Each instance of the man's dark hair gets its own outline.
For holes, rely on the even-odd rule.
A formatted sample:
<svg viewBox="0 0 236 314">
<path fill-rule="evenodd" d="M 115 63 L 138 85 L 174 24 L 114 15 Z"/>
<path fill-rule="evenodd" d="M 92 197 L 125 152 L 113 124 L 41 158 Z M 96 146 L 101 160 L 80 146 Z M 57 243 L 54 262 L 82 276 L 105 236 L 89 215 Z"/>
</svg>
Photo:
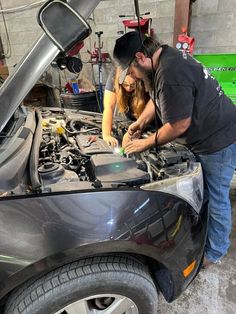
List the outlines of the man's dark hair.
<svg viewBox="0 0 236 314">
<path fill-rule="evenodd" d="M 134 60 L 136 52 L 143 52 L 147 57 L 151 58 L 157 49 L 161 47 L 160 43 L 152 38 L 139 33 L 135 31 L 133 31 L 125 34 L 121 37 L 116 40 L 116 42 L 113 53 L 113 57 L 117 60 L 119 64 L 123 69 L 123 71 L 120 76 L 119 83 L 122 84 L 128 72 L 129 67 Z"/>
<path fill-rule="evenodd" d="M 161 44 L 156 40 L 151 37 L 146 37 L 144 40 L 143 45 L 143 49 L 142 51 L 146 56 L 151 58 L 156 51 L 161 47 Z"/>
<path fill-rule="evenodd" d="M 121 37 L 116 40 L 116 42 L 113 53 L 114 58 L 118 61 L 122 68 L 127 68 L 131 63 L 134 59 L 137 52 L 142 52 L 148 57 L 152 57 L 156 50 L 161 46 L 159 42 L 150 37 L 147 36 L 143 34 L 139 34 L 137 31 L 133 31 L 125 34 Z"/>
</svg>

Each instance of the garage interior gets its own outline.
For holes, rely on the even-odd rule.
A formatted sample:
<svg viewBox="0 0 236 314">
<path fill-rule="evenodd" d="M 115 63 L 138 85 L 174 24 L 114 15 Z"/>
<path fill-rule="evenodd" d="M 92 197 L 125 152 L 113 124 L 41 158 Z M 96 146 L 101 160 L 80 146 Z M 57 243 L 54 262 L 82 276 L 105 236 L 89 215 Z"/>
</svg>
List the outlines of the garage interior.
<svg viewBox="0 0 236 314">
<path fill-rule="evenodd" d="M 214 72 L 215 77 L 219 80 L 225 92 L 233 101 L 236 106 L 236 0 L 155 0 L 139 0 L 140 13 L 147 22 L 146 26 L 148 32 L 152 32 L 155 37 L 163 43 L 176 47 L 178 43 L 182 40 L 180 47 L 189 40 L 189 45 L 186 49 L 188 54 L 191 45 L 193 56 Z M 103 95 L 107 77 L 114 64 L 112 53 L 116 39 L 129 30 L 129 21 L 135 20 L 135 9 L 133 0 L 105 0 L 100 2 L 88 20 L 92 32 L 73 56 L 81 59 L 84 64 L 77 64 L 78 68 L 74 73 L 67 70 L 62 57 L 61 70 L 54 61 L 24 100 L 26 106 L 40 107 L 42 106 L 70 108 L 99 112 L 103 111 Z M 233 227 L 231 235 L 231 249 L 220 265 L 215 265 L 208 269 L 200 272 L 195 280 L 177 300 L 169 304 L 160 296 L 160 308 L 157 314 L 193 314 L 197 313 L 212 314 L 236 314 L 236 182 L 234 178 L 231 188 L 231 199 L 233 211 Z M 24 0 L 0 0 L 0 75 L 1 85 L 13 71 L 16 66 L 40 35 L 42 31 L 36 21 L 36 15 L 39 8 L 45 1 Z"/>
<path fill-rule="evenodd" d="M 235 64 L 234 56 L 236 46 L 235 37 L 236 33 L 235 26 L 235 0 L 224 1 L 216 0 L 207 2 L 202 0 L 193 1 L 189 0 L 164 0 L 150 1 L 140 0 L 139 5 L 140 14 L 147 22 L 145 28 L 154 34 L 159 41 L 174 47 L 178 40 L 178 35 L 185 34 L 181 31 L 186 31 L 190 38 L 194 38 L 194 55 L 209 68 L 229 67 L 233 68 Z M 53 63 L 43 75 L 32 91 L 25 100 L 26 103 L 44 105 L 48 103 L 60 105 L 62 100 L 60 94 L 64 96 L 63 100 L 68 106 L 68 97 L 63 95 L 67 83 L 76 78 L 80 79 L 79 86 L 86 91 L 97 90 L 100 96 L 99 87 L 103 90 L 109 73 L 114 63 L 112 57 L 115 40 L 126 31 L 136 29 L 127 27 L 127 21 L 131 21 L 136 16 L 133 0 L 116 2 L 104 0 L 100 2 L 88 21 L 93 33 L 84 41 L 84 46 L 79 52 L 83 65 L 82 70 L 79 75 L 66 71 L 59 71 Z M 35 2 L 30 0 L 14 1 L 1 0 L 2 13 L 0 17 L 1 33 L 1 76 L 4 80 L 9 72 L 10 74 L 24 55 L 32 46 L 41 33 L 41 29 L 35 20 L 39 7 L 44 1 Z M 214 72 L 218 80 L 227 90 L 235 87 L 235 73 L 228 71 L 224 72 L 219 70 Z M 101 60 L 98 60 L 98 48 L 101 48 Z M 97 111 L 101 110 L 100 105 L 101 99 L 97 99 L 99 105 Z M 89 106 L 93 110 L 96 104 Z"/>
</svg>

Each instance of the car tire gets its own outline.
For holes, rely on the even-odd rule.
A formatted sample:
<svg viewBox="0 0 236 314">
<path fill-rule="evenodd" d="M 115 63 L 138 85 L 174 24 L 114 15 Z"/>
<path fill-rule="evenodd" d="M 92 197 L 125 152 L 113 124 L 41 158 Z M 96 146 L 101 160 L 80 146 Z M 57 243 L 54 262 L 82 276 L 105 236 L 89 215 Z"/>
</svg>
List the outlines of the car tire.
<svg viewBox="0 0 236 314">
<path fill-rule="evenodd" d="M 77 94 L 62 94 L 60 95 L 62 107 L 69 109 L 74 109 L 87 111 L 96 112 L 101 112 L 100 108 L 99 108 L 97 92 L 93 91 L 94 92 L 88 92 Z"/>
<path fill-rule="evenodd" d="M 76 313 L 80 314 L 95 313 L 102 313 L 152 314 L 156 314 L 158 301 L 157 291 L 150 275 L 147 267 L 136 258 L 125 255 L 107 255 L 87 258 L 63 266 L 51 272 L 36 280 L 27 282 L 19 289 L 12 294 L 7 302 L 5 309 L 4 314 L 67 314 Z M 119 312 L 109 310 L 112 306 Z M 83 306 L 87 306 L 89 310 L 82 310 Z M 125 306 L 121 311 L 119 306 Z"/>
</svg>

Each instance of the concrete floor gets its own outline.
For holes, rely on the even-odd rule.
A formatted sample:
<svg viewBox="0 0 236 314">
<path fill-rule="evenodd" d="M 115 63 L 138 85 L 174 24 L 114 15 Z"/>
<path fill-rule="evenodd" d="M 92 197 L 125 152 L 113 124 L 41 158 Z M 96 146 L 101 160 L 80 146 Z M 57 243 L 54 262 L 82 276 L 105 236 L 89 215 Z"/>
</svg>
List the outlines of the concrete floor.
<svg viewBox="0 0 236 314">
<path fill-rule="evenodd" d="M 157 314 L 236 314 L 236 183 L 234 183 L 231 192 L 231 199 L 233 211 L 233 229 L 231 235 L 231 247 L 227 256 L 223 259 L 222 264 L 213 266 L 206 270 L 200 272 L 193 282 L 177 300 L 170 304 L 167 303 L 161 295 L 159 299 L 160 309 Z"/>
</svg>

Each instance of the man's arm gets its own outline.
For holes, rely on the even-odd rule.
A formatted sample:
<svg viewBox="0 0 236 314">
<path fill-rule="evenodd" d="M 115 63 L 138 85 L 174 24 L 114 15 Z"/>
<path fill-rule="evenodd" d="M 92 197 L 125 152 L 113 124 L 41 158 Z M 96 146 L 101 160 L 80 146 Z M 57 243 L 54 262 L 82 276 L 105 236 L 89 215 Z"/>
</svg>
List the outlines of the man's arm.
<svg viewBox="0 0 236 314">
<path fill-rule="evenodd" d="M 191 123 L 191 119 L 189 116 L 189 118 L 178 121 L 172 124 L 168 123 L 167 123 L 158 130 L 157 139 L 158 145 L 163 145 L 169 142 L 174 140 L 183 134 L 189 127 Z M 148 138 L 149 139 L 150 147 L 154 145 L 155 145 L 155 141 L 156 133 L 155 133 Z"/>
<path fill-rule="evenodd" d="M 157 137 L 157 145 L 163 145 L 171 141 L 172 141 L 182 135 L 189 127 L 191 123 L 191 117 L 175 122 L 174 124 L 167 123 L 163 126 L 157 131 L 147 138 L 145 139 L 135 140 L 131 141 L 125 145 L 125 153 L 129 154 L 132 153 L 137 152 L 141 152 L 155 145 L 155 140 Z"/>
<path fill-rule="evenodd" d="M 130 125 L 128 129 L 128 133 L 131 137 L 136 134 L 135 133 L 136 131 L 140 131 L 139 132 L 153 120 L 155 116 L 155 106 L 152 100 L 150 99 L 147 103 L 143 111 L 137 120 Z"/>
</svg>

